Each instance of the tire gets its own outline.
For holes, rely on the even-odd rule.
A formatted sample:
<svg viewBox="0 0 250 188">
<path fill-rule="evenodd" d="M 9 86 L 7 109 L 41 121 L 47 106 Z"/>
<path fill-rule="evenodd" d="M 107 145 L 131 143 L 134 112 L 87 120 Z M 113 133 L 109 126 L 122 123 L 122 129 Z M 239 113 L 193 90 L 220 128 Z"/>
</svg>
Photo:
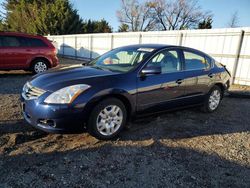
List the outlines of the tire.
<svg viewBox="0 0 250 188">
<path fill-rule="evenodd" d="M 118 135 L 122 130 L 125 126 L 127 117 L 127 111 L 123 103 L 119 100 L 115 98 L 109 98 L 102 101 L 95 106 L 92 111 L 89 118 L 87 126 L 88 131 L 90 134 L 98 139 L 103 140 L 108 140 L 117 137 Z"/>
<path fill-rule="evenodd" d="M 34 74 L 42 73 L 43 72 L 47 71 L 49 67 L 47 61 L 46 61 L 42 59 L 35 59 L 37 60 L 33 61 L 31 69 Z"/>
<path fill-rule="evenodd" d="M 203 106 L 202 109 L 203 112 L 211 113 L 217 110 L 221 102 L 223 95 L 222 91 L 220 87 L 215 85 L 209 92 L 208 95 L 207 95 Z"/>
</svg>

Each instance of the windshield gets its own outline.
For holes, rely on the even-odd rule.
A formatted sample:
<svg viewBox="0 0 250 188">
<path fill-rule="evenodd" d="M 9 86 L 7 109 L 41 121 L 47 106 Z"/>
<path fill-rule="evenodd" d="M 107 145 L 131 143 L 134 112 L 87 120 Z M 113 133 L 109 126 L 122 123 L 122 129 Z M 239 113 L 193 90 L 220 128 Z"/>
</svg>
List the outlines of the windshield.
<svg viewBox="0 0 250 188">
<path fill-rule="evenodd" d="M 90 62 L 89 65 L 93 67 L 111 71 L 114 72 L 127 72 L 133 69 L 139 65 L 143 60 L 149 56 L 154 49 L 152 48 L 142 48 L 129 47 L 125 48 L 118 48 L 111 51 Z"/>
</svg>

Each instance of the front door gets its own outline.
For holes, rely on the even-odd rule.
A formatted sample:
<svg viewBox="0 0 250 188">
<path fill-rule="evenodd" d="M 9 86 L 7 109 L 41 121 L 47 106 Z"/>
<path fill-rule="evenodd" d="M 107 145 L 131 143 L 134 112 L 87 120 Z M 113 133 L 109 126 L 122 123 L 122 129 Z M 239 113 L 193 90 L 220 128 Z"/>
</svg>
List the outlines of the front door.
<svg viewBox="0 0 250 188">
<path fill-rule="evenodd" d="M 5 51 L 4 55 L 6 68 L 12 69 L 16 69 L 25 67 L 27 59 L 27 49 L 24 48 L 21 39 L 20 41 L 20 37 L 12 36 L 4 36 L 3 38 L 3 42 L 5 47 Z"/>
<path fill-rule="evenodd" d="M 183 66 L 180 57 L 180 52 L 176 49 L 166 49 L 158 53 L 148 62 L 144 68 L 150 67 L 152 66 L 156 66 L 161 68 L 161 74 L 149 75 L 144 75 L 138 74 L 137 83 L 137 111 L 140 115 L 140 113 L 149 113 L 153 111 L 159 111 L 174 107 L 181 101 L 179 100 L 185 93 L 185 89 L 183 81 L 185 77 L 184 73 L 182 70 Z"/>
</svg>

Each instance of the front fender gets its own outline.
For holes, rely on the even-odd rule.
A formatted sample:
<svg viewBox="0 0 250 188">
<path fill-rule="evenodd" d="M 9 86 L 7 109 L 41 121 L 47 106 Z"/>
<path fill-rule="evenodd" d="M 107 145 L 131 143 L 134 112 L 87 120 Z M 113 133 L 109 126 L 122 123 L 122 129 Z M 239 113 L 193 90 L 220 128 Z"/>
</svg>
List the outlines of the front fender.
<svg viewBox="0 0 250 188">
<path fill-rule="evenodd" d="M 110 97 L 114 97 L 121 98 L 121 100 L 128 102 L 130 104 L 126 104 L 124 105 L 129 105 L 131 107 L 131 111 L 132 113 L 135 112 L 136 97 L 134 92 L 129 92 L 125 90 L 121 89 L 117 89 L 111 88 L 110 89 L 106 89 L 99 92 L 92 96 L 92 97 L 88 103 L 94 103 L 98 102 L 103 99 L 106 98 Z"/>
<path fill-rule="evenodd" d="M 108 89 L 102 90 L 92 95 L 90 94 L 92 93 L 86 93 L 80 97 L 75 101 L 76 107 L 83 107 L 83 110 L 86 115 L 87 113 L 87 116 L 88 118 L 94 106 L 98 104 L 101 101 L 107 98 L 112 97 L 118 98 L 118 99 L 122 101 L 127 108 L 129 108 L 128 114 L 130 118 L 132 116 L 135 114 L 136 106 L 136 98 L 135 94 L 134 94 L 122 89 L 117 89 L 112 88 Z"/>
</svg>

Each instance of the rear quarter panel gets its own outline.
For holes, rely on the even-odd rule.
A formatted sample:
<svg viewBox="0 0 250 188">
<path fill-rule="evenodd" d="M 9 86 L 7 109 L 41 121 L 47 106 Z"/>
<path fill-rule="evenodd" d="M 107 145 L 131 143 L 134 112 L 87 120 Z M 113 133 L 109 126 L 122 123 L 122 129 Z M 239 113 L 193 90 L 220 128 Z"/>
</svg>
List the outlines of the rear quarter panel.
<svg viewBox="0 0 250 188">
<path fill-rule="evenodd" d="M 226 70 L 224 67 L 217 67 L 216 64 L 212 71 L 215 75 L 212 81 L 209 86 L 209 90 L 216 84 L 222 84 L 225 90 L 227 90 L 229 86 L 231 76 L 230 75 Z"/>
</svg>

